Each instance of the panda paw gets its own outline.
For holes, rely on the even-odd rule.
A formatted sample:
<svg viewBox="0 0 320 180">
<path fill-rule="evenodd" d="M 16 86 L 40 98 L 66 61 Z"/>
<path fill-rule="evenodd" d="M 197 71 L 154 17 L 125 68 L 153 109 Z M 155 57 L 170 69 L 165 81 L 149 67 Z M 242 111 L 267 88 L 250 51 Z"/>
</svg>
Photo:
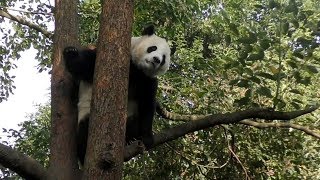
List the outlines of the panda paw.
<svg viewBox="0 0 320 180">
<path fill-rule="evenodd" d="M 66 59 L 71 58 L 77 57 L 79 54 L 79 52 L 77 48 L 72 46 L 68 46 L 70 47 L 66 47 L 63 52 L 63 54 Z"/>
<path fill-rule="evenodd" d="M 153 145 L 154 144 L 154 140 L 153 135 L 149 136 L 142 137 L 142 141 L 146 148 L 146 150 L 150 149 Z"/>
</svg>

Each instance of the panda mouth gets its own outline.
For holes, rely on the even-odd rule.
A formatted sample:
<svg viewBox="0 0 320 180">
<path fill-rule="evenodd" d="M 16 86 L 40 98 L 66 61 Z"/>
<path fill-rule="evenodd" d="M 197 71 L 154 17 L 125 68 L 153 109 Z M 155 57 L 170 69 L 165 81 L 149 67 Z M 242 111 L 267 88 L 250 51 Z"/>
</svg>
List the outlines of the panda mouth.
<svg viewBox="0 0 320 180">
<path fill-rule="evenodd" d="M 151 61 L 150 61 L 146 59 L 147 60 L 145 60 L 147 64 L 151 64 L 154 69 L 156 69 L 157 64 L 155 62 Z"/>
</svg>

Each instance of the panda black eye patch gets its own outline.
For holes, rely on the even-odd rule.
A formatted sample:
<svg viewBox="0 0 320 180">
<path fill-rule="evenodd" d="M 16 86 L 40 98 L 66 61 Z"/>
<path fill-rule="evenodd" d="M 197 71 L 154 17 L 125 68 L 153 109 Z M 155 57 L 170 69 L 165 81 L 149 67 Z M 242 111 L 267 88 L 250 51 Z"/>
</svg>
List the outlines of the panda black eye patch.
<svg viewBox="0 0 320 180">
<path fill-rule="evenodd" d="M 151 46 L 147 48 L 147 53 L 150 53 L 157 50 L 157 47 L 155 46 Z"/>
</svg>

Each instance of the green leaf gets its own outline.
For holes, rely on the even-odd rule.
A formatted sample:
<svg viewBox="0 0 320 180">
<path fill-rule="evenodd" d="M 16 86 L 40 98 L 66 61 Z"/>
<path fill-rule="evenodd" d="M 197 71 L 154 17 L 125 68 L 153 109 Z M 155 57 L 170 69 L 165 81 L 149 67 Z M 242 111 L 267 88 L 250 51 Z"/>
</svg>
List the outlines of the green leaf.
<svg viewBox="0 0 320 180">
<path fill-rule="evenodd" d="M 251 36 L 247 37 L 242 37 L 238 39 L 239 42 L 245 44 L 252 44 L 256 42 L 256 38 L 254 37 L 249 37 Z"/>
<path fill-rule="evenodd" d="M 245 97 L 249 99 L 252 97 L 252 89 L 250 88 L 251 89 L 247 89 L 245 93 Z"/>
<path fill-rule="evenodd" d="M 300 100 L 295 98 L 296 99 L 291 100 L 294 102 L 301 104 L 304 103 Z"/>
<path fill-rule="evenodd" d="M 241 87 L 249 87 L 249 81 L 244 79 L 240 79 L 240 80 L 236 85 L 236 86 Z"/>
<path fill-rule="evenodd" d="M 288 65 L 292 67 L 294 69 L 298 68 L 298 66 L 296 62 L 297 61 L 290 60 L 286 62 L 288 63 Z"/>
<path fill-rule="evenodd" d="M 299 21 L 295 20 L 297 19 L 292 19 L 291 23 L 292 23 L 295 28 L 299 28 Z"/>
<path fill-rule="evenodd" d="M 289 29 L 289 23 L 288 22 L 285 22 L 281 23 L 281 30 L 282 34 L 287 34 Z"/>
<path fill-rule="evenodd" d="M 281 5 L 280 4 L 274 0 L 269 0 L 269 4 L 268 5 L 270 9 L 277 8 Z"/>
<path fill-rule="evenodd" d="M 238 83 L 239 81 L 239 79 L 234 79 L 233 81 L 232 79 L 229 83 L 230 86 L 232 86 Z"/>
<path fill-rule="evenodd" d="M 277 108 L 280 109 L 281 109 L 285 108 L 286 104 L 283 100 L 279 99 L 274 99 L 274 103 L 275 103 Z"/>
<path fill-rule="evenodd" d="M 270 47 L 270 43 L 268 39 L 264 39 L 260 41 L 260 47 L 264 50 L 268 49 Z"/>
<path fill-rule="evenodd" d="M 270 98 L 272 98 L 273 97 L 271 93 L 271 90 L 269 88 L 265 87 L 261 87 L 257 89 L 256 92 L 260 95 Z"/>
<path fill-rule="evenodd" d="M 238 26 L 233 23 L 230 23 L 228 24 L 230 29 L 233 33 L 236 33 L 234 34 L 238 36 L 239 34 L 239 32 L 237 28 Z"/>
<path fill-rule="evenodd" d="M 297 57 L 301 59 L 305 58 L 304 57 L 300 52 L 293 52 L 293 56 Z"/>
<path fill-rule="evenodd" d="M 254 76 L 250 77 L 249 80 L 252 80 L 250 81 L 257 83 L 255 84 L 260 84 L 261 82 L 261 81 L 258 77 Z"/>
<path fill-rule="evenodd" d="M 250 54 L 247 59 L 249 61 L 262 60 L 264 58 L 264 54 L 260 54 L 255 53 L 251 54 Z"/>
<path fill-rule="evenodd" d="M 308 71 L 315 74 L 319 72 L 317 67 L 311 65 L 307 65 L 306 67 Z"/>
<path fill-rule="evenodd" d="M 246 58 L 247 58 L 248 54 L 248 52 L 244 50 L 240 50 L 238 56 L 239 59 L 242 60 Z"/>
<path fill-rule="evenodd" d="M 289 92 L 296 94 L 302 95 L 302 94 L 299 90 L 295 89 L 291 89 Z"/>
<path fill-rule="evenodd" d="M 294 102 L 290 102 L 291 105 L 296 109 L 300 109 L 301 107 L 298 103 Z"/>
<path fill-rule="evenodd" d="M 267 79 L 274 80 L 275 81 L 276 80 L 274 76 L 268 73 L 263 72 L 259 72 L 258 74 L 257 72 L 257 75 L 263 77 Z"/>
<path fill-rule="evenodd" d="M 240 106 L 244 106 L 249 104 L 248 103 L 250 102 L 250 99 L 246 97 L 242 97 L 244 98 L 236 99 L 234 102 Z"/>
</svg>

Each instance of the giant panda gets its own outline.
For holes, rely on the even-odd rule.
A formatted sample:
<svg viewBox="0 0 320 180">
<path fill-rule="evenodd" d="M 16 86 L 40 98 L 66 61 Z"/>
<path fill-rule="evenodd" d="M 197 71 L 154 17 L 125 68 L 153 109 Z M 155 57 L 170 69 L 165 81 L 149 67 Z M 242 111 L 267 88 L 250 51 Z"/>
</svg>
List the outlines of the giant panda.
<svg viewBox="0 0 320 180">
<path fill-rule="evenodd" d="M 155 35 L 154 25 L 152 25 L 145 28 L 142 32 L 142 36 L 138 37 L 132 37 L 131 41 L 130 56 L 131 54 L 130 63 L 128 95 L 127 117 L 126 134 L 126 142 L 128 145 L 131 141 L 138 140 L 142 140 L 147 149 L 153 144 L 153 139 L 152 126 L 155 110 L 156 95 L 158 86 L 157 76 L 163 74 L 169 69 L 170 61 L 170 49 L 166 40 Z M 80 163 L 83 164 L 86 151 L 88 132 L 88 128 L 90 113 L 90 108 L 92 92 L 92 87 L 94 70 L 96 55 L 96 48 L 89 48 L 79 49 L 75 47 L 66 47 L 63 52 L 63 55 L 67 71 L 79 82 L 79 87 L 74 94 L 77 94 L 78 122 L 77 137 L 78 151 L 78 155 Z"/>
</svg>

